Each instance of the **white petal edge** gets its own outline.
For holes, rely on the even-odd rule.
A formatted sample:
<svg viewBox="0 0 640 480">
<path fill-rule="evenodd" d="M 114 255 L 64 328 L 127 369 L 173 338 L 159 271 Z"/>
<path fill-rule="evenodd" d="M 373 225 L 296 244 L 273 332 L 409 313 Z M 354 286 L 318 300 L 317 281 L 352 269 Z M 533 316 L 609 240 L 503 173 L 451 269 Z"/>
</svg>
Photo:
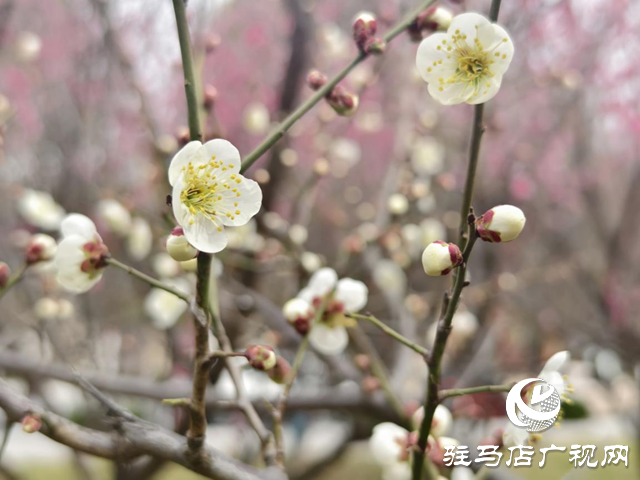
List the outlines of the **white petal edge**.
<svg viewBox="0 0 640 480">
<path fill-rule="evenodd" d="M 343 352 L 346 348 L 349 342 L 348 334 L 345 327 L 329 327 L 323 324 L 315 324 L 312 328 L 309 334 L 309 341 L 315 350 L 326 355 L 337 355 Z"/>
<path fill-rule="evenodd" d="M 345 278 L 338 281 L 336 288 L 335 298 L 343 303 L 346 311 L 352 313 L 358 312 L 360 310 L 367 304 L 368 298 L 368 289 L 364 283 L 350 278 Z"/>
<path fill-rule="evenodd" d="M 186 166 L 198 150 L 202 145 L 200 141 L 192 141 L 188 143 L 178 151 L 171 161 L 168 172 L 169 182 L 172 187 L 180 176 L 182 172 L 182 168 Z"/>
</svg>

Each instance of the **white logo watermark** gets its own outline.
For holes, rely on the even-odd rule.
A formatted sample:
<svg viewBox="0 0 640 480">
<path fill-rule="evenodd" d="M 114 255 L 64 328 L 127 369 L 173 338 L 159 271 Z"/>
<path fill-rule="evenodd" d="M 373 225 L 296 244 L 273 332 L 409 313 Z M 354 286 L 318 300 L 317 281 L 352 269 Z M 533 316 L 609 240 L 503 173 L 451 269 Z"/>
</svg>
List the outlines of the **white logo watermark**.
<svg viewBox="0 0 640 480">
<path fill-rule="evenodd" d="M 524 428 L 529 432 L 534 433 L 541 432 L 546 430 L 554 425 L 560 412 L 561 404 L 560 396 L 554 387 L 543 380 L 538 378 L 530 378 L 518 382 L 509 392 L 506 402 L 506 411 L 510 421 L 517 427 Z M 528 404 L 522 399 L 522 390 L 529 385 L 538 382 L 534 387 Z"/>
</svg>

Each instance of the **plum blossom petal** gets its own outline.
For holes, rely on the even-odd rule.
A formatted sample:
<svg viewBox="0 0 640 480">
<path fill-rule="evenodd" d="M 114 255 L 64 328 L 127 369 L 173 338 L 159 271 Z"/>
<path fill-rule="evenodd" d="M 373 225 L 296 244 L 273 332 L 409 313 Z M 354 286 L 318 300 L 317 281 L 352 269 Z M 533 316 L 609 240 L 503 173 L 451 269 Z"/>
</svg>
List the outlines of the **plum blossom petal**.
<svg viewBox="0 0 640 480">
<path fill-rule="evenodd" d="M 339 280 L 336 287 L 335 298 L 343 303 L 345 312 L 355 313 L 362 309 L 366 305 L 368 298 L 368 289 L 364 283 L 350 278 L 346 278 Z"/>
<path fill-rule="evenodd" d="M 328 355 L 337 355 L 343 352 L 348 345 L 349 339 L 346 328 L 339 326 L 332 327 L 321 323 L 318 323 L 313 326 L 309 335 L 309 340 L 314 349 L 323 354 Z"/>
</svg>

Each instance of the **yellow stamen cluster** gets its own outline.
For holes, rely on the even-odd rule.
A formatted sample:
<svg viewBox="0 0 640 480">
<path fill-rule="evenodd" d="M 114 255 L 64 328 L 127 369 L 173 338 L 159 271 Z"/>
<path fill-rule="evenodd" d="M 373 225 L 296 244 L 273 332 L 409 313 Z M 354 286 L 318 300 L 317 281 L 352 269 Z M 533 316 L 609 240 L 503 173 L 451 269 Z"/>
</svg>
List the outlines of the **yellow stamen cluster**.
<svg viewBox="0 0 640 480">
<path fill-rule="evenodd" d="M 455 72 L 450 78 L 438 78 L 440 92 L 444 91 L 444 86 L 462 83 L 473 88 L 472 98 L 478 96 L 483 88 L 487 88 L 482 92 L 482 96 L 488 93 L 488 89 L 491 85 L 489 79 L 494 77 L 491 67 L 498 58 L 506 59 L 506 55 L 495 51 L 499 47 L 509 40 L 505 38 L 489 50 L 486 50 L 480 40 L 476 37 L 473 42 L 473 47 L 467 43 L 467 35 L 461 33 L 459 29 L 452 36 L 452 44 L 448 44 L 447 40 L 442 40 L 442 45 L 437 46 L 437 50 L 446 52 L 449 60 L 453 57 L 458 60 Z M 433 68 L 443 64 L 442 60 L 433 61 Z M 430 66 L 427 71 L 433 71 Z"/>
<path fill-rule="evenodd" d="M 180 196 L 180 202 L 187 207 L 191 215 L 189 222 L 190 226 L 195 223 L 195 218 L 199 213 L 218 225 L 218 230 L 222 232 L 222 227 L 216 217 L 224 216 L 232 220 L 241 213 L 237 199 L 242 194 L 236 186 L 242 182 L 242 176 L 235 174 L 229 175 L 225 173 L 234 168 L 233 163 L 225 166 L 222 160 L 217 161 L 214 155 L 208 163 L 195 166 L 190 162 L 182 168 L 185 184 Z"/>
</svg>

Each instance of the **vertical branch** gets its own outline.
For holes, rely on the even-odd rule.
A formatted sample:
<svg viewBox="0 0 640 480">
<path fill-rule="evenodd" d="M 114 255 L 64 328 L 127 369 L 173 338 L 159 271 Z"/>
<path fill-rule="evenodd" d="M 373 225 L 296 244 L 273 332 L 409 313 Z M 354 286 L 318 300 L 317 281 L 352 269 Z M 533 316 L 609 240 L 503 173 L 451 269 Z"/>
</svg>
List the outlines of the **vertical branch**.
<svg viewBox="0 0 640 480">
<path fill-rule="evenodd" d="M 195 355 L 192 393 L 190 401 L 190 426 L 188 434 L 189 447 L 194 450 L 200 449 L 204 441 L 207 424 L 206 415 L 205 394 L 208 381 L 209 364 L 208 360 L 209 350 L 209 327 L 210 323 L 209 308 L 209 297 L 211 270 L 211 255 L 200 252 L 198 259 L 196 295 L 196 303 L 199 311 L 202 315 L 196 314 L 194 318 L 196 350 Z M 199 116 L 195 77 L 188 24 L 186 14 L 186 2 L 182 0 L 173 0 L 174 8 L 183 67 L 184 81 L 188 112 L 188 120 L 191 140 L 202 141 L 202 131 Z"/>
<path fill-rule="evenodd" d="M 432 352 L 428 360 L 429 370 L 423 420 L 420 426 L 418 443 L 413 455 L 412 476 L 413 480 L 420 480 L 423 474 L 425 459 L 425 451 L 435 411 L 440 401 L 439 394 L 441 375 L 441 364 L 448 337 L 452 329 L 452 320 L 458 306 L 462 291 L 466 284 L 467 263 L 477 237 L 473 223 L 474 219 L 471 208 L 476 174 L 482 137 L 485 130 L 483 122 L 484 110 L 484 104 L 474 106 L 474 116 L 469 154 L 469 160 L 461 209 L 459 240 L 459 246 L 463 251 L 464 262 L 457 270 L 452 292 L 445 294 L 442 312 L 439 322 Z M 497 20 L 501 0 L 492 0 L 490 15 L 492 23 Z M 427 474 L 431 478 L 431 471 Z"/>
</svg>

